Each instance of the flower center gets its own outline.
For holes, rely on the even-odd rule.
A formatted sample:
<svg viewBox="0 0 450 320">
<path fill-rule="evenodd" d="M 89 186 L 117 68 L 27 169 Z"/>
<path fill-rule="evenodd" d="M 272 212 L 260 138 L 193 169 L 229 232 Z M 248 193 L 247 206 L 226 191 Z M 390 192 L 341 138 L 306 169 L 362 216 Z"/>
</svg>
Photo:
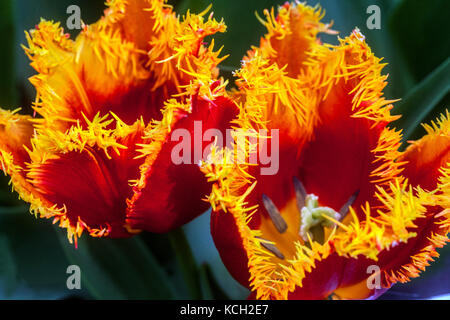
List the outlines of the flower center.
<svg viewBox="0 0 450 320">
<path fill-rule="evenodd" d="M 306 246 L 310 246 L 310 240 L 323 244 L 328 240 L 325 237 L 327 228 L 333 228 L 337 225 L 334 221 L 342 221 L 348 213 L 350 207 L 357 198 L 359 191 L 355 192 L 342 207 L 338 212 L 329 207 L 321 206 L 319 202 L 319 197 L 314 194 L 308 194 L 300 180 L 294 177 L 293 181 L 295 193 L 295 204 L 292 205 L 297 208 L 290 207 L 285 211 L 289 214 L 283 217 L 278 209 L 271 199 L 265 194 L 262 195 L 262 203 L 267 212 L 270 219 L 268 219 L 276 231 L 270 233 L 271 240 L 276 239 L 277 244 L 272 241 L 262 238 L 260 243 L 262 247 L 269 251 L 276 257 L 283 260 L 285 257 L 280 247 L 284 251 L 292 251 L 292 246 L 297 240 L 301 239 Z M 292 224 L 299 227 L 295 230 L 288 230 L 289 226 L 285 218 Z M 266 224 L 261 229 L 264 235 L 268 229 Z M 295 214 L 295 216 L 293 220 L 291 214 Z"/>
<path fill-rule="evenodd" d="M 309 242 L 309 238 L 318 242 L 323 243 L 324 241 L 324 228 L 327 227 L 332 228 L 336 224 L 325 217 L 330 217 L 338 221 L 341 220 L 341 215 L 331 208 L 327 207 L 323 207 L 319 206 L 318 198 L 319 197 L 313 194 L 306 195 L 305 206 L 300 210 L 301 218 L 301 224 L 299 234 L 305 242 Z"/>
</svg>

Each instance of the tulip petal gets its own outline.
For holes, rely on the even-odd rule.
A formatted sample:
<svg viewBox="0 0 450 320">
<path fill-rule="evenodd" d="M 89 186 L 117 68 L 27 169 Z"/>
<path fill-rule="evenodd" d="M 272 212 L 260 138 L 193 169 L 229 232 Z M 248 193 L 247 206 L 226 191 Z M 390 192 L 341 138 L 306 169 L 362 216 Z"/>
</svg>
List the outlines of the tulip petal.
<svg viewBox="0 0 450 320">
<path fill-rule="evenodd" d="M 17 110 L 12 112 L 7 110 L 0 109 L 0 149 L 3 154 L 9 154 L 14 161 L 12 164 L 21 168 L 25 168 L 25 163 L 29 161 L 29 157 L 26 148 L 31 148 L 30 140 L 34 133 L 34 128 L 31 116 L 24 116 L 17 114 Z"/>
<path fill-rule="evenodd" d="M 250 274 L 247 267 L 248 263 L 248 257 L 240 234 L 233 215 L 213 210 L 211 214 L 211 234 L 215 245 L 225 266 L 232 276 L 243 286 L 249 288 L 250 286 Z"/>
<path fill-rule="evenodd" d="M 151 92 L 154 80 L 150 79 L 150 74 L 142 65 L 142 61 L 145 57 L 145 52 L 141 52 L 131 43 L 126 42 L 117 34 L 112 34 L 96 25 L 90 26 L 80 33 L 76 41 L 72 41 L 65 36 L 59 24 L 46 21 L 42 21 L 39 25 L 27 35 L 29 46 L 25 51 L 32 61 L 32 65 L 39 73 L 30 79 L 37 91 L 36 112 L 44 117 L 42 126 L 54 126 L 61 131 L 65 131 L 69 126 L 79 121 L 84 122 L 84 116 L 91 120 L 99 112 L 103 115 L 111 111 L 115 113 L 129 124 L 133 123 L 142 115 L 147 122 L 153 117 L 160 117 L 158 108 L 174 89 L 169 86 L 165 91 L 155 92 Z"/>
<path fill-rule="evenodd" d="M 317 36 L 320 32 L 327 33 L 336 33 L 328 28 L 332 25 L 330 24 L 325 24 L 320 21 L 325 14 L 320 7 L 311 7 L 299 3 L 297 4 L 285 2 L 284 6 L 279 6 L 277 16 L 275 16 L 274 9 L 263 11 L 267 21 L 262 21 L 269 32 L 261 40 L 260 48 L 264 54 L 271 58 L 271 63 L 275 63 L 281 68 L 285 67 L 289 77 L 296 78 L 300 73 L 303 68 L 303 64 L 308 60 L 308 54 L 318 41 Z"/>
<path fill-rule="evenodd" d="M 317 262 L 315 268 L 311 270 L 311 272 L 306 275 L 301 286 L 297 286 L 295 290 L 289 293 L 288 300 L 319 300 L 329 296 L 338 288 L 343 272 L 346 259 L 340 257 L 336 254 L 332 254 L 324 259 Z"/>
<path fill-rule="evenodd" d="M 237 114 L 237 106 L 219 93 L 216 97 L 207 98 L 201 95 L 192 96 L 190 104 L 179 104 L 175 100 L 169 101 L 164 112 L 164 117 L 162 121 L 155 124 L 148 133 L 148 143 L 143 145 L 142 154 L 146 159 L 141 168 L 141 177 L 135 186 L 134 194 L 129 203 L 127 221 L 132 227 L 154 232 L 166 232 L 191 220 L 208 209 L 208 203 L 202 199 L 210 189 L 210 185 L 199 169 L 199 161 L 204 159 L 204 149 L 211 143 L 202 140 L 204 133 L 210 129 L 220 130 L 223 140 L 226 135 L 226 129 L 231 129 L 231 122 Z M 175 163 L 173 156 L 173 150 L 180 143 L 172 139 L 171 133 L 180 130 L 187 133 L 188 137 L 181 142 L 186 143 L 193 149 L 188 163 Z M 200 124 L 202 128 L 196 133 L 195 126 Z M 195 153 L 200 152 L 200 157 L 196 160 L 194 159 Z"/>
<path fill-rule="evenodd" d="M 422 139 L 411 143 L 400 160 L 407 162 L 404 170 L 404 174 L 410 181 L 413 186 L 419 186 L 429 191 L 436 189 L 438 183 L 438 179 L 441 174 L 440 170 L 449 162 L 450 156 L 450 114 L 448 110 L 446 114 L 442 116 L 430 125 L 424 125 L 427 133 Z"/>
<path fill-rule="evenodd" d="M 35 212 L 37 208 L 53 211 L 48 204 L 41 201 L 38 194 L 27 180 L 26 175 L 26 166 L 30 159 L 27 149 L 31 149 L 31 143 L 30 141 L 34 134 L 34 128 L 31 116 L 24 116 L 17 114 L 17 110 L 12 112 L 6 110 L 0 109 L 0 168 L 5 174 L 10 176 L 11 180 L 12 188 L 18 193 L 20 198 L 33 204 L 29 210 Z"/>
<path fill-rule="evenodd" d="M 76 240 L 85 229 L 93 236 L 127 237 L 136 232 L 126 225 L 126 199 L 133 193 L 128 181 L 134 179 L 138 174 L 141 161 L 134 159 L 137 155 L 136 144 L 141 143 L 144 126 L 142 121 L 138 121 L 132 126 L 128 126 L 119 120 L 116 121 L 115 130 L 106 129 L 113 121 L 97 117 L 89 125 L 87 131 L 80 127 L 72 127 L 65 135 L 58 132 L 37 135 L 33 140 L 33 149 L 30 153 L 32 161 L 27 173 L 27 177 L 42 199 L 52 204 L 54 208 L 59 208 L 59 212 L 47 214 L 41 213 L 42 218 L 53 218 L 55 223 L 59 221 L 61 227 L 67 228 L 69 241 Z"/>
<path fill-rule="evenodd" d="M 146 51 L 150 49 L 150 40 L 157 32 L 159 20 L 162 20 L 166 18 L 170 19 L 173 18 L 168 15 L 171 11 L 169 6 L 165 5 L 165 1 L 161 0 L 136 0 L 132 1 L 124 0 L 107 0 L 106 5 L 107 3 L 108 8 L 105 12 L 104 22 L 112 28 L 120 31 L 125 39 L 136 44 L 136 47 Z M 149 27 L 142 27 L 146 25 Z"/>
<path fill-rule="evenodd" d="M 401 159 L 407 162 L 404 173 L 412 185 L 421 188 L 416 192 L 429 195 L 426 215 L 414 222 L 417 226 L 416 231 L 417 235 L 406 243 L 380 254 L 380 265 L 384 265 L 385 287 L 398 281 L 405 282 L 417 276 L 439 255 L 435 249 L 441 248 L 449 241 L 448 236 L 450 229 L 450 196 L 449 180 L 450 164 L 450 116 L 447 110 L 446 115 L 442 115 L 438 120 L 430 125 L 425 126 L 427 133 L 421 140 L 412 143 Z"/>
<path fill-rule="evenodd" d="M 395 131 L 386 129 L 386 125 L 397 118 L 388 113 L 392 107 L 384 97 L 382 91 L 386 84 L 386 76 L 382 76 L 381 71 L 384 66 L 368 47 L 359 31 L 355 30 L 352 35 L 342 40 L 340 45 L 335 47 L 320 47 L 314 53 L 304 80 L 310 85 L 316 88 L 318 96 L 318 112 L 319 122 L 314 129 L 314 136 L 302 151 L 299 177 L 310 192 L 319 195 L 323 203 L 332 208 L 340 208 L 350 195 L 359 189 L 359 195 L 353 206 L 358 207 L 368 201 L 372 204 L 377 200 L 372 197 L 375 191 L 374 179 L 370 178 L 375 174 L 383 175 L 383 168 L 387 170 L 385 180 L 399 173 L 394 161 L 398 154 L 386 155 L 386 150 L 396 150 L 392 147 L 399 145 L 401 136 Z M 324 183 L 335 187 L 323 188 Z M 388 148 L 382 148 L 387 144 Z"/>
<path fill-rule="evenodd" d="M 240 92 L 236 93 L 236 98 L 241 100 L 245 105 L 246 118 L 254 123 L 246 125 L 251 127 L 257 125 L 257 128 L 284 128 L 288 139 L 297 144 L 310 136 L 313 126 L 317 120 L 315 109 L 310 107 L 316 103 L 310 100 L 316 98 L 307 96 L 308 92 L 298 78 L 305 70 L 308 57 L 321 44 L 317 38 L 318 32 L 329 32 L 328 25 L 320 22 L 324 14 L 320 8 L 314 8 L 300 3 L 296 4 L 287 3 L 279 7 L 277 17 L 273 9 L 264 11 L 267 21 L 261 20 L 268 32 L 262 39 L 259 47 L 253 47 L 244 58 L 242 68 L 236 74 Z M 286 125 L 291 123 L 298 123 L 298 126 Z"/>
</svg>

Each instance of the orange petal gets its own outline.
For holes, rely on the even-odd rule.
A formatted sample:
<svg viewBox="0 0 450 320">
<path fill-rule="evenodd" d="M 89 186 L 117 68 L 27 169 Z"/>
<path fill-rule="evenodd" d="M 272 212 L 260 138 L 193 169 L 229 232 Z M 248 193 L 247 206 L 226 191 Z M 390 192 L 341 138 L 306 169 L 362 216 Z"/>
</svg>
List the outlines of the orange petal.
<svg viewBox="0 0 450 320">
<path fill-rule="evenodd" d="M 379 288 L 369 289 L 368 282 L 366 278 L 360 282 L 354 285 L 343 288 L 339 288 L 334 292 L 334 296 L 338 299 L 345 300 L 360 300 L 365 299 L 372 300 L 376 299 L 388 290 L 387 288 Z"/>
<path fill-rule="evenodd" d="M 141 115 L 146 122 L 155 119 L 160 120 L 163 102 L 173 95 L 186 90 L 180 86 L 188 86 L 191 82 L 208 80 L 216 76 L 215 68 L 222 59 L 218 57 L 219 52 L 213 52 L 213 45 L 207 48 L 203 46 L 203 38 L 214 33 L 225 29 L 225 25 L 211 18 L 205 19 L 199 15 L 187 15 L 184 21 L 180 22 L 170 8 L 165 5 L 163 0 L 125 2 L 121 1 L 111 1 L 105 17 L 95 24 L 85 27 L 74 41 L 70 40 L 58 23 L 43 21 L 27 35 L 28 46 L 25 50 L 31 61 L 31 65 L 40 73 L 30 79 L 37 91 L 35 110 L 45 118 L 40 120 L 41 126 L 53 126 L 63 131 L 77 121 L 84 123 L 85 117 L 90 121 L 98 112 L 102 115 L 113 112 L 129 125 L 133 124 Z M 143 42 L 150 44 L 143 46 Z"/>
<path fill-rule="evenodd" d="M 67 40 L 59 24 L 43 21 L 27 35 L 29 47 L 26 51 L 32 61 L 32 64 L 39 73 L 30 80 L 37 90 L 37 100 L 35 106 L 35 110 L 44 117 L 45 126 L 55 126 L 63 132 L 72 124 L 78 121 L 84 122 L 84 117 L 90 120 L 99 112 L 104 115 L 111 111 L 115 113 L 129 124 L 134 123 L 141 115 L 148 121 L 154 117 L 160 117 L 159 108 L 165 99 L 172 93 L 177 92 L 173 86 L 153 92 L 151 91 L 154 81 L 147 70 L 142 66 L 145 52 L 141 52 L 131 43 L 125 42 L 119 35 L 110 33 L 96 25 L 86 28 L 78 37 L 76 41 Z"/>
<path fill-rule="evenodd" d="M 25 163 L 29 161 L 29 156 L 25 148 L 31 148 L 31 144 L 30 141 L 34 133 L 34 128 L 31 117 L 17 114 L 17 110 L 12 112 L 6 110 L 0 109 L 0 149 L 2 153 L 9 153 L 14 160 L 12 164 L 24 169 Z"/>
<path fill-rule="evenodd" d="M 278 9 L 278 14 L 275 18 L 274 9 L 264 11 L 267 21 L 261 21 L 266 27 L 268 32 L 261 40 L 260 47 L 253 47 L 244 58 L 242 68 L 236 73 L 237 81 L 240 91 L 236 93 L 236 98 L 244 105 L 241 118 L 244 120 L 248 119 L 251 123 L 241 123 L 241 127 L 250 127 L 276 129 L 283 128 L 284 135 L 295 144 L 301 144 L 303 140 L 309 138 L 313 127 L 317 121 L 316 110 L 316 96 L 310 94 L 308 87 L 298 80 L 299 75 L 305 73 L 307 57 L 321 45 L 317 38 L 318 32 L 328 32 L 327 25 L 320 22 L 323 16 L 320 8 L 313 8 L 301 3 L 293 4 L 286 3 Z"/>
<path fill-rule="evenodd" d="M 150 40 L 159 32 L 158 25 L 161 20 L 175 18 L 169 16 L 171 12 L 171 8 L 165 4 L 165 0 L 136 0 L 132 1 L 122 0 L 107 0 L 107 4 L 108 8 L 105 13 L 104 23 L 113 29 L 119 30 L 127 41 L 135 43 L 136 47 L 146 51 L 150 49 Z"/>
<path fill-rule="evenodd" d="M 35 203 L 30 210 L 33 211 L 38 207 L 46 207 L 41 202 L 37 193 L 26 179 L 26 175 L 25 168 L 30 159 L 27 149 L 31 149 L 31 139 L 34 134 L 34 129 L 31 117 L 21 115 L 16 113 L 18 110 L 12 112 L 6 110 L 0 109 L 0 168 L 3 172 L 11 177 L 11 182 L 13 189 L 18 193 L 20 198 L 31 203 Z"/>
<path fill-rule="evenodd" d="M 171 6 L 166 4 L 167 0 L 138 0 L 130 2 L 123 0 L 110 0 L 106 3 L 110 6 L 102 22 L 106 28 L 122 33 L 123 38 L 135 44 L 138 49 L 143 50 L 149 55 L 146 65 L 156 76 L 154 88 L 160 87 L 166 82 L 171 82 L 177 85 L 187 85 L 193 76 L 209 78 L 217 76 L 216 66 L 224 58 L 218 58 L 219 52 L 213 52 L 213 40 L 210 47 L 205 47 L 203 42 L 205 37 L 212 35 L 218 32 L 224 32 L 226 27 L 223 21 L 216 21 L 211 13 L 206 19 L 205 16 L 211 7 L 199 14 L 193 14 L 188 11 L 185 16 L 181 19 L 176 15 Z"/>
<path fill-rule="evenodd" d="M 450 114 L 448 111 L 435 122 L 430 125 L 424 125 L 427 133 L 423 138 L 417 141 L 413 141 L 400 160 L 408 163 L 405 166 L 404 174 L 410 181 L 412 185 L 421 187 L 430 191 L 435 189 L 437 185 L 439 176 L 441 175 L 440 171 L 450 160 Z"/>
<path fill-rule="evenodd" d="M 287 74 L 291 77 L 296 78 L 304 68 L 303 64 L 308 58 L 308 54 L 319 41 L 317 38 L 318 32 L 336 33 L 328 28 L 330 25 L 322 23 L 321 20 L 325 14 L 320 7 L 311 7 L 301 3 L 291 4 L 287 3 L 279 7 L 277 16 L 275 17 L 274 9 L 263 11 L 268 21 L 262 21 L 269 31 L 261 41 L 260 48 L 263 53 L 270 57 L 271 63 L 275 63 L 281 68 L 286 67 Z"/>
</svg>

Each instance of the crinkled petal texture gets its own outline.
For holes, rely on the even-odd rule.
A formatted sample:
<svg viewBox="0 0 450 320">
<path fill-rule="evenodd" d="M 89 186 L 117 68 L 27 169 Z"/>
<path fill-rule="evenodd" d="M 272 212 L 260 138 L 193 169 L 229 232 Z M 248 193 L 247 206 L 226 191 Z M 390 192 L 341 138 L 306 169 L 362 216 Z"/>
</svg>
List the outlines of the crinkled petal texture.
<svg viewBox="0 0 450 320">
<path fill-rule="evenodd" d="M 205 211 L 206 180 L 199 170 L 198 165 L 184 164 L 174 167 L 169 156 L 171 129 L 184 126 L 189 131 L 195 119 L 223 131 L 237 112 L 235 105 L 227 98 L 221 80 L 217 80 L 217 65 L 222 60 L 212 44 L 206 48 L 203 38 L 226 29 L 225 25 L 212 17 L 204 18 L 205 12 L 199 15 L 187 13 L 181 20 L 163 0 L 110 0 L 104 16 L 94 24 L 85 26 L 75 40 L 70 39 L 59 24 L 43 20 L 27 34 L 28 46 L 25 50 L 38 74 L 30 79 L 37 91 L 33 117 L 0 110 L 0 156 L 2 170 L 11 176 L 13 187 L 25 201 L 31 203 L 31 211 L 42 217 L 53 218 L 68 230 L 68 239 L 78 238 L 84 229 L 94 236 L 128 237 L 141 229 L 164 232 L 179 226 Z"/>
<path fill-rule="evenodd" d="M 281 25 L 285 28 L 295 25 L 297 34 L 279 37 L 277 46 L 273 45 L 269 55 L 265 47 L 270 39 L 271 29 L 259 48 L 254 48 L 237 74 L 239 91 L 235 96 L 242 103 L 238 123 L 248 142 L 243 144 L 236 139 L 234 149 L 214 149 L 215 158 L 204 164 L 202 170 L 214 185 L 209 199 L 212 205 L 211 233 L 224 263 L 238 281 L 252 290 L 252 299 L 323 299 L 329 297 L 351 299 L 374 298 L 398 281 L 405 281 L 417 275 L 436 254 L 435 247 L 441 247 L 448 239 L 448 128 L 448 121 L 445 117 L 432 128 L 428 128 L 429 134 L 404 152 L 400 152 L 401 133 L 387 126 L 397 119 L 389 113 L 393 105 L 382 96 L 387 77 L 380 74 L 384 65 L 373 54 L 358 29 L 337 46 L 322 45 L 314 38 L 303 36 L 304 52 L 299 54 L 300 61 L 280 53 L 290 39 L 304 35 L 304 29 L 321 26 L 318 21 L 311 23 L 304 15 L 313 12 L 299 4 L 282 6 L 279 17 L 271 20 L 279 21 L 290 12 L 291 19 Z M 271 151 L 278 154 L 278 171 L 274 174 L 263 173 L 268 159 L 253 161 L 255 152 L 273 144 L 279 146 Z M 380 287 L 372 286 L 372 265 L 379 266 Z M 281 70 L 272 58 L 282 56 L 287 59 L 287 67 Z M 433 166 L 432 174 L 421 177 L 421 166 Z M 288 68 L 292 58 L 296 70 L 301 69 L 295 76 Z M 245 163 L 232 161 L 237 157 L 245 157 Z M 302 97 L 298 104 L 293 97 Z M 422 154 L 424 148 L 431 153 Z"/>
</svg>

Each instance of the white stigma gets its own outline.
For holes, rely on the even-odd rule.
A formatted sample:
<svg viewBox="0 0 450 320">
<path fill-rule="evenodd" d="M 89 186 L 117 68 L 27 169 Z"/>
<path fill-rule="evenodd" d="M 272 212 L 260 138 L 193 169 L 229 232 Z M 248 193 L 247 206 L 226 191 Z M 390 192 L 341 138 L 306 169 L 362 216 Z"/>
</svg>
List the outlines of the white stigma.
<svg viewBox="0 0 450 320">
<path fill-rule="evenodd" d="M 310 233 L 310 229 L 317 226 L 326 227 L 334 227 L 335 223 L 326 218 L 325 215 L 338 221 L 340 220 L 341 216 L 340 214 L 331 208 L 327 207 L 323 207 L 319 206 L 318 200 L 318 196 L 312 194 L 308 194 L 305 201 L 305 206 L 301 210 L 301 225 L 300 229 L 299 234 L 305 242 L 308 242 L 308 234 L 309 238 L 313 239 L 313 235 Z"/>
</svg>

